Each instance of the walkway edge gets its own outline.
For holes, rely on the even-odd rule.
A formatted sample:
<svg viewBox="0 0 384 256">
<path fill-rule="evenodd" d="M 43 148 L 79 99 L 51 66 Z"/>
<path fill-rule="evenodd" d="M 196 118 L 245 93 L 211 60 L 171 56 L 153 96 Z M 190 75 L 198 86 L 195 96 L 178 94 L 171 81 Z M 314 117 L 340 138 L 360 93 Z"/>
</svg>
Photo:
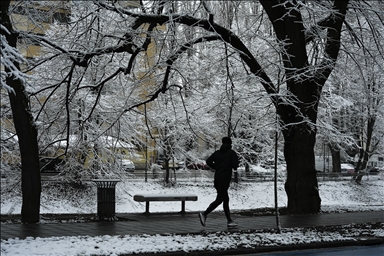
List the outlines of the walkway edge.
<svg viewBox="0 0 384 256">
<path fill-rule="evenodd" d="M 195 251 L 187 252 L 183 251 L 173 252 L 163 252 L 165 253 L 158 252 L 154 255 L 159 256 L 213 256 L 232 255 L 236 255 L 261 253 L 284 252 L 299 250 L 323 249 L 326 248 L 335 248 L 357 246 L 368 246 L 375 245 L 384 244 L 384 239 L 375 237 L 373 237 L 365 241 L 369 240 L 368 244 L 362 241 L 358 238 L 353 239 L 346 241 L 323 242 L 319 242 L 307 244 L 279 245 L 281 246 L 265 246 L 254 248 L 238 248 L 219 251 Z M 153 256 L 154 253 L 135 254 L 135 256 Z M 133 254 L 119 254 L 119 256 L 127 256 Z"/>
</svg>

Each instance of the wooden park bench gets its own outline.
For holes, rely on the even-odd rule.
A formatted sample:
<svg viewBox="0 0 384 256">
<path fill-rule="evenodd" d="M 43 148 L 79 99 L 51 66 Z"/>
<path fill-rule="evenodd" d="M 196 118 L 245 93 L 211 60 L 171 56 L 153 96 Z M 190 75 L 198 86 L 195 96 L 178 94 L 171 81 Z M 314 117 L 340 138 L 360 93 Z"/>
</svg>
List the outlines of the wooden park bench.
<svg viewBox="0 0 384 256">
<path fill-rule="evenodd" d="M 149 212 L 149 203 L 152 201 L 181 201 L 181 213 L 185 213 L 185 201 L 197 201 L 198 197 L 196 195 L 192 194 L 136 194 L 138 195 L 134 195 L 134 200 L 138 202 L 146 202 L 146 209 L 145 213 L 148 214 Z"/>
</svg>

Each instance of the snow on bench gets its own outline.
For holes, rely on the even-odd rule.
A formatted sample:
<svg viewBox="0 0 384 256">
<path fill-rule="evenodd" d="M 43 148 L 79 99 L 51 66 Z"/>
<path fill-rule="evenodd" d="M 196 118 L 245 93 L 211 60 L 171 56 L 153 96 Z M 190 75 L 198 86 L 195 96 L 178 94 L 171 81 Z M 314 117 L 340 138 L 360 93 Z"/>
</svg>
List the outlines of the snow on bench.
<svg viewBox="0 0 384 256">
<path fill-rule="evenodd" d="M 196 195 L 192 194 L 136 194 L 138 195 L 134 195 L 134 200 L 138 202 L 146 202 L 146 211 L 145 213 L 149 214 L 149 203 L 152 201 L 181 201 L 181 213 L 185 213 L 185 201 L 197 201 L 198 197 Z"/>
</svg>

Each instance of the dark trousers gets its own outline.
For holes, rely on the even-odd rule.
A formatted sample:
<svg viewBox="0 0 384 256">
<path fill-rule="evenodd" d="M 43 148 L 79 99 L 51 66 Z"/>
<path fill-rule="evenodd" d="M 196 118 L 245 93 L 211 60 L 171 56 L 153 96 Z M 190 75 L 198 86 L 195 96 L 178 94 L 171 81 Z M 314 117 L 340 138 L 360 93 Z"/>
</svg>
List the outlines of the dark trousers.
<svg viewBox="0 0 384 256">
<path fill-rule="evenodd" d="M 217 191 L 217 196 L 215 200 L 210 204 L 204 213 L 205 217 L 206 216 L 215 209 L 222 203 L 223 203 L 223 207 L 225 215 L 228 221 L 231 221 L 229 206 L 228 186 L 219 186 L 215 184 L 215 187 Z"/>
</svg>

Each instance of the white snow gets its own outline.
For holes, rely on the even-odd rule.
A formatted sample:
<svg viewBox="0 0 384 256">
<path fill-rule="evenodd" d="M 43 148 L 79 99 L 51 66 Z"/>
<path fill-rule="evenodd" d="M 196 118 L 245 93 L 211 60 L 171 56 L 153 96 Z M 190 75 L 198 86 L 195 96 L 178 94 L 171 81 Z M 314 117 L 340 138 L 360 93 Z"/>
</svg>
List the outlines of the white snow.
<svg viewBox="0 0 384 256">
<path fill-rule="evenodd" d="M 15 239 L 1 240 L 1 255 L 114 255 L 136 253 L 153 253 L 182 251 L 186 252 L 197 251 L 224 250 L 232 248 L 254 248 L 258 246 L 267 246 L 312 243 L 310 242 L 353 240 L 355 235 L 362 231 L 346 227 L 342 233 L 327 231 L 318 231 L 307 229 L 282 229 L 281 233 L 270 231 L 265 231 L 225 233 L 221 232 L 196 235 L 144 235 L 63 237 Z M 382 176 L 364 177 L 361 185 L 357 185 L 349 179 L 330 181 L 319 180 L 319 188 L 322 201 L 322 211 L 330 212 L 384 210 L 384 180 Z M 215 197 L 215 192 L 210 179 L 199 179 L 187 181 L 179 181 L 174 186 L 164 187 L 160 182 L 129 181 L 119 182 L 116 188 L 116 213 L 131 212 L 144 212 L 145 204 L 133 201 L 132 196 L 139 193 L 187 193 L 198 195 L 198 201 L 186 203 L 186 211 L 197 211 L 204 210 Z M 53 187 L 43 188 L 41 213 L 95 213 L 97 208 L 95 190 L 80 193 L 76 196 L 67 191 L 66 196 L 62 196 L 63 193 L 55 193 Z M 250 183 L 232 184 L 230 191 L 230 204 L 231 210 L 241 210 L 274 207 L 273 182 Z M 1 214 L 19 214 L 21 207 L 21 195 L 4 196 L 2 193 L 1 206 Z M 180 202 L 157 203 L 153 202 L 151 206 L 151 212 L 180 211 Z M 283 182 L 278 183 L 278 198 L 280 208 L 286 206 L 286 197 L 283 187 Z M 380 237 L 384 237 L 384 225 L 379 228 L 367 228 L 364 232 L 369 235 Z M 37 225 L 47 225 L 41 223 Z"/>
</svg>

